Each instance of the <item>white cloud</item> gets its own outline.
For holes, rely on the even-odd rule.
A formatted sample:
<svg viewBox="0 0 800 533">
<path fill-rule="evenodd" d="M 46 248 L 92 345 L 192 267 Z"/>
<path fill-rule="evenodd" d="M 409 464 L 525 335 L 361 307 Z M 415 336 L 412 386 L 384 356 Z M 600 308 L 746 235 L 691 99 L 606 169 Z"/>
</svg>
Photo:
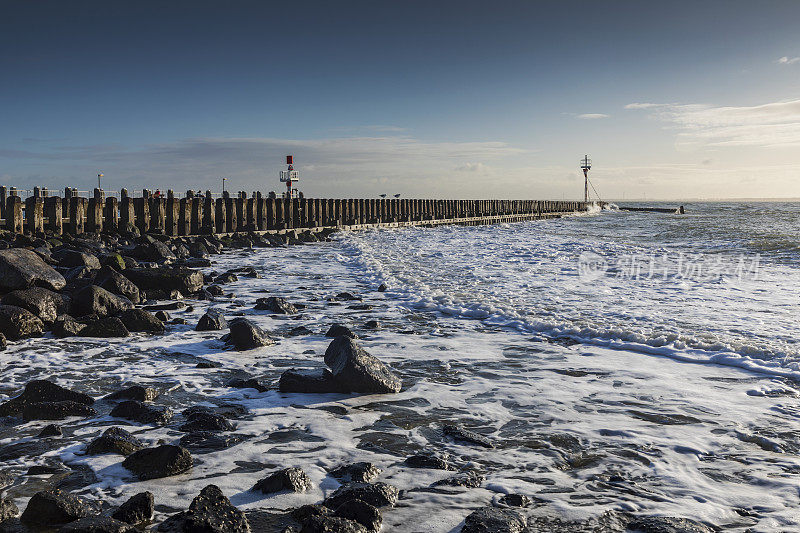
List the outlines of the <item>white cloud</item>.
<svg viewBox="0 0 800 533">
<path fill-rule="evenodd" d="M 598 113 L 586 113 L 584 114 L 580 114 L 576 116 L 576 118 L 588 120 L 592 120 L 599 119 L 609 118 L 610 115 L 606 114 Z"/>
<path fill-rule="evenodd" d="M 480 162 L 468 162 L 455 168 L 456 171 L 463 172 L 471 172 L 488 173 L 489 167 Z"/>
<path fill-rule="evenodd" d="M 663 106 L 665 104 L 645 103 L 631 103 L 624 106 L 625 109 L 646 109 Z"/>
<path fill-rule="evenodd" d="M 780 58 L 776 61 L 776 62 L 780 64 L 792 64 L 800 62 L 800 57 L 792 57 L 784 56 Z"/>
</svg>

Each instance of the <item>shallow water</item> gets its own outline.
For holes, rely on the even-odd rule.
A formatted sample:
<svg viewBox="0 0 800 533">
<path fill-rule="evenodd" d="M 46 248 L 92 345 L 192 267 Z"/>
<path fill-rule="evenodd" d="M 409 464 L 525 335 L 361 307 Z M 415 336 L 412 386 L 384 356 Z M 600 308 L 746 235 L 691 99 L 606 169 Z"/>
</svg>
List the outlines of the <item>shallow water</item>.
<svg viewBox="0 0 800 533">
<path fill-rule="evenodd" d="M 190 326 L 172 326 L 165 336 L 136 335 L 120 341 L 32 339 L 1 353 L 3 394 L 11 395 L 30 379 L 47 377 L 99 397 L 134 381 L 163 391 L 155 403 L 179 410 L 198 403 L 244 405 L 248 413 L 233 421 L 243 442 L 227 450 L 195 455 L 195 466 L 188 474 L 144 482 L 133 481 L 115 456 L 83 457 L 83 445 L 107 427 L 125 422 L 107 416 L 113 405 L 99 402 L 100 419 L 66 421 L 64 439 L 54 439 L 46 451 L 3 462 L 2 471 L 11 477 L 7 491 L 22 509 L 31 493 L 65 476 L 21 476 L 31 464 L 63 464 L 77 472 L 66 481 L 73 491 L 111 506 L 144 489 L 153 491 L 161 514 L 184 508 L 205 484 L 215 483 L 242 509 L 277 511 L 319 501 L 339 484 L 325 472 L 346 461 L 372 461 L 384 469 L 380 479 L 405 491 L 397 508 L 384 512 L 385 532 L 457 531 L 468 513 L 507 492 L 522 492 L 537 499 L 529 513 L 578 519 L 611 510 L 690 517 L 736 530 L 779 531 L 797 527 L 798 424 L 797 347 L 793 338 L 797 314 L 797 268 L 790 238 L 799 220 L 795 205 L 765 205 L 788 220 L 784 227 L 766 227 L 759 206 L 687 206 L 688 216 L 602 212 L 587 216 L 500 226 L 386 230 L 341 234 L 336 242 L 297 247 L 233 252 L 215 258 L 215 271 L 253 264 L 263 279 L 243 278 L 224 287 L 234 296 L 212 303 L 229 317 L 242 312 L 280 339 L 277 345 L 241 353 L 225 351 L 217 333 L 191 330 L 208 303 L 194 301 L 195 311 L 172 313 L 189 321 Z M 404 380 L 403 392 L 393 395 L 302 395 L 229 388 L 224 385 L 233 376 L 254 376 L 273 384 L 287 367 L 319 368 L 329 340 L 322 335 L 333 321 L 351 325 L 367 350 L 392 366 Z M 720 259 L 726 267 L 760 254 L 756 276 L 711 277 L 689 271 L 664 277 L 620 276 L 626 254 L 677 256 L 690 253 L 700 265 Z M 402 459 L 420 451 L 446 452 L 457 467 L 484 471 L 487 480 L 477 489 L 429 487 L 454 472 L 406 468 Z M 310 493 L 264 496 L 247 490 L 274 468 L 303 467 L 315 484 Z M 441 433 L 442 422 L 456 422 L 490 437 L 498 446 L 492 450 L 454 443 Z M 308 306 L 296 317 L 275 317 L 252 309 L 256 298 L 274 294 Z M 46 423 L 0 426 L 0 445 L 30 440 Z M 141 440 L 178 442 L 179 414 L 167 428 L 129 427 Z M 608 268 L 578 275 L 581 252 L 598 253 Z M 361 295 L 372 310 L 350 309 L 355 302 L 330 302 L 342 290 Z M 310 328 L 314 335 L 286 336 L 299 324 Z M 197 361 L 221 362 L 221 369 L 196 369 Z M 382 323 L 376 331 L 363 327 L 370 318 Z M 385 294 L 374 291 L 382 280 L 391 288 Z"/>
</svg>

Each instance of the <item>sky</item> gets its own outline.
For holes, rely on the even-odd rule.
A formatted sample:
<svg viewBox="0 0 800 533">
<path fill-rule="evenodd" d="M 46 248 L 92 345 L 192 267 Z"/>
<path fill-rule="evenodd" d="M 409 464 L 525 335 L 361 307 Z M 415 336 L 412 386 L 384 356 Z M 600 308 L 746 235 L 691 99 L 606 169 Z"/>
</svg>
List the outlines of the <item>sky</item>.
<svg viewBox="0 0 800 533">
<path fill-rule="evenodd" d="M 229 190 L 283 190 L 277 178 L 288 154 L 294 154 L 302 191 L 309 197 L 365 197 L 400 193 L 404 197 L 582 199 L 584 184 L 578 161 L 587 153 L 595 162 L 589 176 L 601 199 L 661 199 L 761 197 L 800 197 L 800 1 L 587 2 L 477 1 L 268 2 L 264 1 L 0 1 L 0 183 L 24 189 L 35 187 L 91 189 L 102 172 L 104 189 L 221 189 L 223 176 Z"/>
</svg>

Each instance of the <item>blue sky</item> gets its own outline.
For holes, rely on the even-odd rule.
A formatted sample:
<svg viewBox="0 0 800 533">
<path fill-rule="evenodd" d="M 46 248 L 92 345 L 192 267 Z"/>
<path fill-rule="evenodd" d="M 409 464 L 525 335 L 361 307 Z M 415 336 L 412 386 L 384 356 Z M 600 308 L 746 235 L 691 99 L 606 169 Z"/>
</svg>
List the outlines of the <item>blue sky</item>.
<svg viewBox="0 0 800 533">
<path fill-rule="evenodd" d="M 295 154 L 304 192 L 311 196 L 373 196 L 380 193 L 443 197 L 578 198 L 583 192 L 577 161 L 586 152 L 594 158 L 593 181 L 603 197 L 800 197 L 800 170 L 795 157 L 800 144 L 800 7 L 798 2 L 449 2 L 16 2 L 0 0 L 0 184 L 90 187 L 101 171 L 109 188 L 220 188 L 220 176 L 227 176 L 229 188 L 278 190 L 277 173 L 287 152 Z"/>
</svg>

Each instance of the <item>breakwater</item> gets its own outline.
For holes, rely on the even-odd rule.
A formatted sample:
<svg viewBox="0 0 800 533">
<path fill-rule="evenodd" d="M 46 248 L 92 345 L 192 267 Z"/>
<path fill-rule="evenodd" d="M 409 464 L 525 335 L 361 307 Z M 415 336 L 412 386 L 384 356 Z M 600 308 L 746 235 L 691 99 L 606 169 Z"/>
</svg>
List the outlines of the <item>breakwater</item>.
<svg viewBox="0 0 800 533">
<path fill-rule="evenodd" d="M 311 228 L 380 225 L 426 225 L 451 224 L 476 225 L 558 217 L 564 214 L 586 211 L 590 205 L 584 202 L 537 200 L 496 200 L 369 199 L 280 198 L 258 192 L 225 193 L 216 197 L 209 191 L 201 195 L 188 190 L 180 199 L 171 191 L 160 197 L 155 197 L 151 191 L 143 190 L 140 197 L 134 197 L 124 189 L 116 197 L 96 188 L 90 197 L 80 196 L 74 188 L 65 188 L 63 196 L 52 195 L 47 189 L 36 188 L 24 200 L 16 189 L 2 186 L 0 190 L 0 226 L 13 233 L 38 233 L 46 231 L 56 234 L 73 234 L 127 231 L 135 227 L 142 233 L 157 233 L 174 236 L 229 234 L 239 232 L 276 232 L 298 228 Z"/>
</svg>

